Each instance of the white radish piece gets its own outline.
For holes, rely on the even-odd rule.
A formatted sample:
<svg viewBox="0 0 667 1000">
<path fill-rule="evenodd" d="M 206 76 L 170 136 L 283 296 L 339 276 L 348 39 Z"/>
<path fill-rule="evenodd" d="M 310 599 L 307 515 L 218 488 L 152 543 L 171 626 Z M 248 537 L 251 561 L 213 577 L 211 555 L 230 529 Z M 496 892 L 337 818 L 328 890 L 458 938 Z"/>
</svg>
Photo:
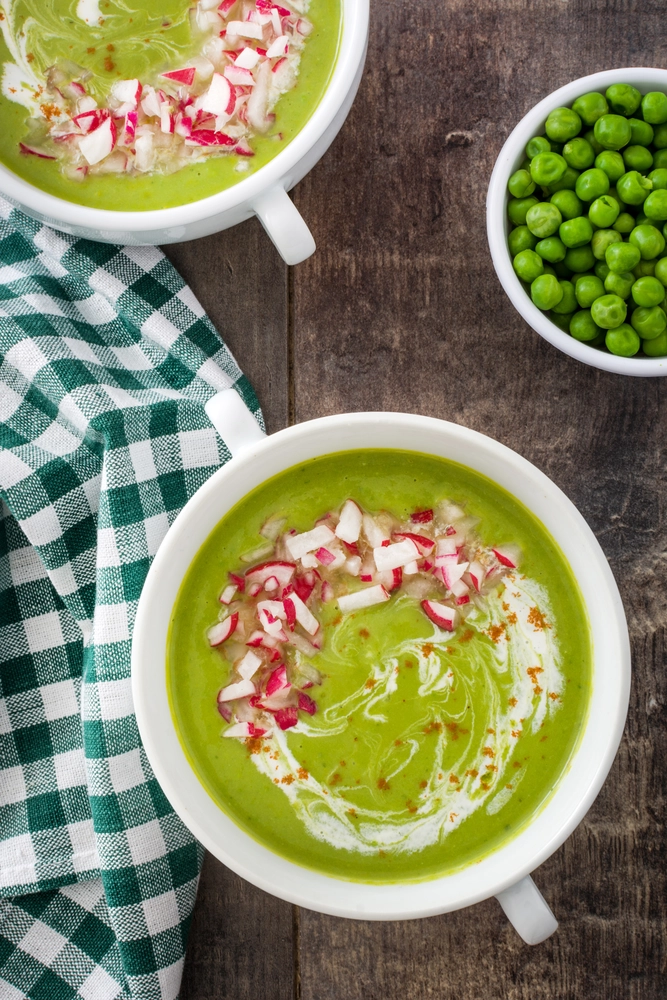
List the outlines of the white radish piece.
<svg viewBox="0 0 667 1000">
<path fill-rule="evenodd" d="M 480 593 L 486 574 L 486 570 L 479 561 L 474 561 L 469 564 L 468 572 L 474 587 L 477 592 Z"/>
<path fill-rule="evenodd" d="M 197 107 L 203 111 L 221 118 L 230 117 L 234 111 L 236 96 L 228 79 L 218 73 L 214 73 L 209 87 L 205 94 L 197 100 Z"/>
<path fill-rule="evenodd" d="M 141 96 L 142 88 L 141 84 L 138 79 L 116 81 L 111 88 L 111 96 L 122 104 L 129 103 L 132 107 L 136 107 Z"/>
<path fill-rule="evenodd" d="M 237 57 L 235 60 L 234 65 L 237 67 L 248 70 L 252 70 L 257 64 L 261 58 L 258 52 L 254 49 L 246 46 Z"/>
<path fill-rule="evenodd" d="M 238 613 L 234 613 L 212 627 L 207 631 L 207 637 L 210 645 L 213 647 L 220 645 L 228 639 L 236 629 L 239 617 Z"/>
<path fill-rule="evenodd" d="M 458 562 L 458 554 L 451 555 L 442 555 L 436 556 L 435 565 L 442 570 L 442 576 L 446 587 L 451 590 L 454 585 L 459 581 L 467 570 L 469 565 L 469 562 Z"/>
<path fill-rule="evenodd" d="M 289 585 L 296 570 L 295 564 L 283 561 L 269 561 L 253 567 L 245 572 L 245 577 L 249 584 L 259 584 L 261 589 L 270 577 L 274 577 L 278 580 L 281 587 L 285 587 Z"/>
<path fill-rule="evenodd" d="M 306 605 L 296 593 L 291 593 L 290 598 L 294 606 L 297 621 L 310 635 L 314 635 L 319 630 L 319 623 L 310 611 Z"/>
<path fill-rule="evenodd" d="M 219 598 L 220 603 L 225 605 L 229 605 L 233 600 L 237 590 L 237 585 L 231 584 L 224 589 Z"/>
<path fill-rule="evenodd" d="M 416 560 L 406 564 L 403 568 L 403 573 L 406 575 L 416 575 L 419 571 L 419 566 Z"/>
<path fill-rule="evenodd" d="M 109 118 L 94 131 L 80 139 L 78 147 L 90 166 L 98 163 L 111 153 L 115 145 L 116 139 L 116 128 L 113 120 Z"/>
<path fill-rule="evenodd" d="M 255 80 L 251 71 L 235 65 L 225 67 L 224 74 L 225 79 L 235 86 L 253 87 L 255 84 Z"/>
<path fill-rule="evenodd" d="M 454 631 L 458 622 L 459 613 L 454 609 L 442 603 L 430 600 L 424 600 L 420 603 L 427 616 L 438 626 L 448 631 Z"/>
<path fill-rule="evenodd" d="M 376 567 L 379 572 L 382 572 L 401 568 L 407 564 L 419 558 L 421 554 L 418 548 L 411 539 L 403 539 L 405 540 L 385 546 L 378 546 L 373 549 L 373 554 Z"/>
<path fill-rule="evenodd" d="M 229 21 L 227 27 L 227 34 L 233 36 L 240 38 L 259 40 L 263 40 L 263 25 L 248 21 Z"/>
<path fill-rule="evenodd" d="M 333 541 L 335 537 L 334 533 L 327 525 L 321 524 L 309 531 L 295 535 L 285 537 L 285 544 L 292 558 L 296 560 L 322 547 L 325 547 Z"/>
<path fill-rule="evenodd" d="M 520 560 L 521 552 L 518 546 L 510 544 L 502 547 L 493 548 L 492 551 L 502 566 L 514 569 L 518 567 Z"/>
<path fill-rule="evenodd" d="M 338 602 L 339 607 L 342 612 L 346 613 L 375 605 L 386 601 L 390 599 L 390 595 L 382 585 L 376 585 L 339 597 Z"/>
<path fill-rule="evenodd" d="M 289 50 L 289 40 L 287 35 L 280 35 L 270 46 L 267 51 L 267 58 L 269 59 L 276 58 L 287 55 Z"/>
<path fill-rule="evenodd" d="M 379 526 L 371 515 L 363 513 L 363 528 L 365 536 L 372 547 L 375 548 L 382 545 L 382 542 L 388 540 L 388 537 L 385 533 Z"/>
<path fill-rule="evenodd" d="M 224 738 L 248 738 L 250 735 L 250 723 L 244 722 L 239 722 L 228 727 L 222 734 Z"/>
<path fill-rule="evenodd" d="M 255 694 L 255 687 L 252 681 L 245 679 L 231 684 L 221 690 L 218 695 L 218 702 L 226 702 L 249 697 Z"/>
<path fill-rule="evenodd" d="M 266 131 L 268 123 L 267 117 L 268 113 L 269 92 L 271 76 L 270 63 L 266 60 L 258 67 L 256 81 L 247 105 L 247 121 L 255 129 L 260 132 Z"/>
<path fill-rule="evenodd" d="M 243 658 L 236 668 L 240 677 L 247 681 L 250 681 L 264 661 L 250 649 Z"/>
<path fill-rule="evenodd" d="M 352 576 L 359 576 L 361 569 L 362 561 L 360 556 L 350 556 L 345 563 L 345 571 Z"/>
<path fill-rule="evenodd" d="M 287 617 L 284 606 L 283 601 L 265 600 L 258 602 L 257 607 L 258 612 L 266 611 L 275 618 L 286 620 Z"/>
<path fill-rule="evenodd" d="M 348 544 L 352 544 L 358 541 L 361 530 L 363 518 L 362 512 L 358 505 L 352 500 L 348 499 L 344 504 L 341 510 L 339 522 L 335 530 L 336 536 Z"/>
</svg>

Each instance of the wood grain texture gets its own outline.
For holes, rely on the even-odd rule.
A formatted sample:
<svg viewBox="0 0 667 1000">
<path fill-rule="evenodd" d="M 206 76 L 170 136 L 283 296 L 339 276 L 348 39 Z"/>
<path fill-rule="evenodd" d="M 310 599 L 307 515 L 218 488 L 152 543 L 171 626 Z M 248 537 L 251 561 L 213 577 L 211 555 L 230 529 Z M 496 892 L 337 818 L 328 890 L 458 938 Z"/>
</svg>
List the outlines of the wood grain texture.
<svg viewBox="0 0 667 1000">
<path fill-rule="evenodd" d="M 665 630 L 667 625 L 666 380 L 627 379 L 584 367 L 541 340 L 513 309 L 495 277 L 486 242 L 484 203 L 491 168 L 504 140 L 521 116 L 546 94 L 577 76 L 614 66 L 667 64 L 664 3 L 645 0 L 372 0 L 373 28 L 366 75 L 349 120 L 328 154 L 294 192 L 320 246 L 314 258 L 292 272 L 280 317 L 266 302 L 265 268 L 286 279 L 262 232 L 249 226 L 170 253 L 227 335 L 232 311 L 232 348 L 258 389 L 272 426 L 345 410 L 398 409 L 454 420 L 493 436 L 530 459 L 564 489 L 593 527 L 613 567 L 627 611 L 633 641 L 634 677 L 628 726 L 610 778 L 581 827 L 535 876 L 560 921 L 559 933 L 537 949 L 521 944 L 493 900 L 465 911 L 423 921 L 381 924 L 348 922 L 301 910 L 292 924 L 283 905 L 261 897 L 287 936 L 276 987 L 269 969 L 240 965 L 234 949 L 256 941 L 254 890 L 231 892 L 235 877 L 211 861 L 205 870 L 182 994 L 190 1000 L 258 996 L 312 1000 L 662 1000 L 667 994 L 667 739 Z M 213 287 L 212 260 L 229 267 L 222 312 Z M 289 379 L 266 374 L 267 356 L 293 359 Z"/>
</svg>

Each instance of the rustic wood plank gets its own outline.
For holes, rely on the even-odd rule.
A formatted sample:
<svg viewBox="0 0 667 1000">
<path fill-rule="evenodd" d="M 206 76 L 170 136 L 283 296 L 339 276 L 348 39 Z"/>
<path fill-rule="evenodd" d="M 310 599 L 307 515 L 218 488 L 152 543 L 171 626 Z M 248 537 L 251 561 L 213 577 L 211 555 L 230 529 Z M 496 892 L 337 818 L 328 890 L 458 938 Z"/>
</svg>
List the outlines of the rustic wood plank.
<svg viewBox="0 0 667 1000">
<path fill-rule="evenodd" d="M 269 432 L 281 429 L 289 420 L 289 353 L 287 349 L 288 309 L 288 271 L 256 219 L 237 227 L 201 240 L 167 246 L 163 250 L 193 289 L 255 389 L 260 400 Z"/>
</svg>

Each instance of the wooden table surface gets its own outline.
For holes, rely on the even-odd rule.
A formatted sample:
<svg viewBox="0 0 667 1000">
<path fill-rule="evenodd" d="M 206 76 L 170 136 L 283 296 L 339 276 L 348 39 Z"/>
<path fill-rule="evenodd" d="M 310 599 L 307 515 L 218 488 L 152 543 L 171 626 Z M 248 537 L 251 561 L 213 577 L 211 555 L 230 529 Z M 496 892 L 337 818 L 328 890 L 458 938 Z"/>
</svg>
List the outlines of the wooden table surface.
<svg viewBox="0 0 667 1000">
<path fill-rule="evenodd" d="M 361 923 L 325 916 L 284 904 L 243 882 L 209 856 L 205 863 L 186 961 L 182 1000 L 544 1000 L 662 1000 L 667 994 L 667 740 L 665 660 L 667 533 L 665 503 L 667 431 L 666 380 L 625 378 L 589 368 L 566 357 L 537 336 L 514 311 L 494 274 L 485 233 L 485 193 L 494 161 L 512 127 L 534 103 L 571 79 L 602 69 L 632 65 L 666 65 L 665 5 L 657 0 L 372 0 L 372 30 L 366 73 L 350 117 L 328 154 L 293 194 L 319 245 L 314 258 L 288 271 L 255 221 L 198 242 L 168 247 L 167 252 L 194 289 L 257 390 L 270 430 L 326 414 L 367 409 L 393 409 L 441 417 L 486 433 L 515 449 L 549 475 L 571 498 L 596 532 L 619 582 L 632 634 L 634 678 L 627 730 L 608 781 L 582 825 L 534 876 L 561 923 L 557 935 L 535 949 L 522 944 L 493 899 L 460 912 L 415 922 Z"/>
</svg>

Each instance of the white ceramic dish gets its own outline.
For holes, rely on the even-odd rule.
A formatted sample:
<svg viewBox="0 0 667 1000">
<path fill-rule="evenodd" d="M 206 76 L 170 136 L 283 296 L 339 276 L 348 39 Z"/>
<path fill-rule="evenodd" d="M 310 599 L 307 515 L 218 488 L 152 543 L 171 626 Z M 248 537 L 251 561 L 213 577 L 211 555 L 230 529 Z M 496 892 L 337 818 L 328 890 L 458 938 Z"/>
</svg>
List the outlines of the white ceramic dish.
<svg viewBox="0 0 667 1000">
<path fill-rule="evenodd" d="M 571 105 L 578 96 L 591 91 L 604 91 L 613 83 L 629 83 L 644 93 L 654 90 L 667 91 L 667 70 L 648 68 L 627 68 L 605 71 L 578 79 L 555 91 L 534 107 L 517 125 L 505 143 L 497 159 L 490 181 L 487 197 L 487 230 L 489 245 L 495 269 L 502 285 L 516 309 L 535 331 L 560 350 L 585 364 L 619 374 L 639 376 L 656 376 L 667 375 L 667 358 L 653 358 L 642 357 L 622 358 L 589 346 L 576 340 L 553 324 L 546 314 L 539 310 L 527 295 L 513 269 L 507 241 L 509 227 L 506 208 L 508 197 L 507 183 L 512 173 L 518 168 L 525 157 L 524 148 L 531 137 L 543 133 L 547 116 L 554 108 Z"/>
<path fill-rule="evenodd" d="M 140 732 L 155 774 L 175 810 L 204 846 L 235 872 L 266 891 L 302 906 L 340 916 L 368 919 L 416 918 L 450 911 L 496 895 L 517 930 L 529 944 L 541 941 L 556 929 L 556 921 L 528 875 L 563 843 L 587 812 L 604 781 L 618 747 L 626 717 L 630 680 L 629 642 L 622 603 L 608 563 L 586 522 L 567 498 L 544 474 L 511 450 L 474 431 L 435 419 L 397 413 L 360 413 L 328 417 L 298 425 L 265 438 L 238 395 L 232 389 L 213 398 L 206 410 L 235 457 L 197 491 L 171 527 L 152 565 L 140 600 L 134 635 L 132 658 L 133 695 Z M 513 494 L 539 518 L 560 545 L 579 582 L 587 606 L 594 642 L 594 673 L 590 713 L 572 764 L 543 810 L 522 833 L 482 861 L 452 875 L 417 884 L 371 885 L 339 880 L 300 867 L 270 852 L 235 825 L 214 803 L 195 776 L 180 745 L 170 713 L 166 685 L 166 644 L 171 611 L 183 578 L 196 552 L 225 513 L 254 487 L 283 470 L 313 457 L 348 449 L 385 447 L 413 450 L 452 459 L 481 472 Z"/>
<path fill-rule="evenodd" d="M 199 238 L 228 228 L 256 215 L 286 262 L 295 265 L 310 256 L 315 251 L 315 242 L 306 224 L 287 194 L 313 167 L 326 151 L 342 126 L 350 110 L 362 76 L 368 40 L 369 0 L 343 0 L 343 26 L 338 60 L 330 83 L 320 103 L 302 130 L 285 149 L 259 170 L 233 187 L 201 200 L 181 206 L 145 212 L 124 212 L 96 209 L 69 202 L 34 187 L 0 163 L 0 194 L 38 220 L 67 233 L 97 241 L 127 244 L 166 244 Z"/>
</svg>

